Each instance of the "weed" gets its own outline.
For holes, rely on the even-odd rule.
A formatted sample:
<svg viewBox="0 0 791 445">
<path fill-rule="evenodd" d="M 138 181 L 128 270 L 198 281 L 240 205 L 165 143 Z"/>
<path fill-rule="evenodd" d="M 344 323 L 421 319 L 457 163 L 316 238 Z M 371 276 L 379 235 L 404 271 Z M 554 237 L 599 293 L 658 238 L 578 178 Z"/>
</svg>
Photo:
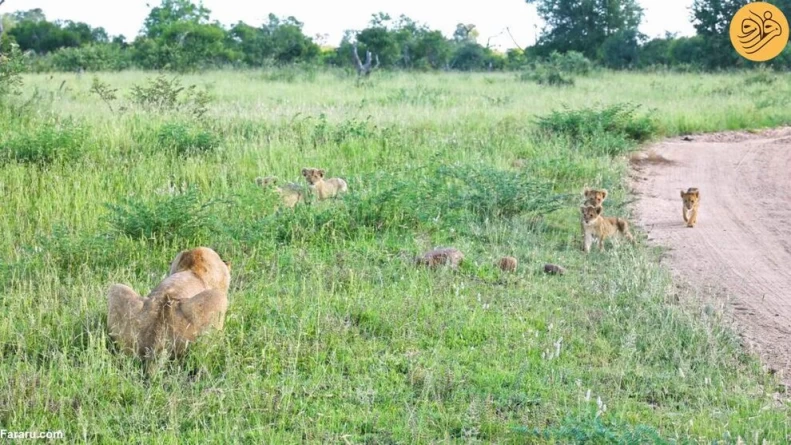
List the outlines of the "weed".
<svg viewBox="0 0 791 445">
<path fill-rule="evenodd" d="M 177 122 L 165 123 L 160 127 L 157 133 L 157 140 L 160 148 L 167 150 L 171 150 L 180 155 L 191 155 L 211 153 L 217 149 L 220 143 L 219 137 L 207 130 L 202 129 L 193 125 Z"/>
<path fill-rule="evenodd" d="M 566 108 L 562 111 L 553 111 L 549 115 L 538 117 L 537 122 L 539 130 L 547 134 L 566 136 L 577 140 L 588 137 L 596 137 L 603 134 L 608 134 L 631 141 L 640 142 L 644 141 L 656 134 L 658 130 L 655 121 L 648 115 L 639 116 L 636 112 L 640 106 L 626 103 L 612 105 L 602 108 L 584 108 L 573 110 Z"/>
<path fill-rule="evenodd" d="M 22 133 L 13 134 L 1 144 L 4 148 L 0 152 L 0 159 L 5 162 L 15 162 L 45 166 L 58 161 L 67 162 L 76 160 L 82 155 L 83 147 L 88 135 L 88 127 L 70 118 L 57 121 L 43 122 L 33 128 L 24 128 Z"/>
</svg>

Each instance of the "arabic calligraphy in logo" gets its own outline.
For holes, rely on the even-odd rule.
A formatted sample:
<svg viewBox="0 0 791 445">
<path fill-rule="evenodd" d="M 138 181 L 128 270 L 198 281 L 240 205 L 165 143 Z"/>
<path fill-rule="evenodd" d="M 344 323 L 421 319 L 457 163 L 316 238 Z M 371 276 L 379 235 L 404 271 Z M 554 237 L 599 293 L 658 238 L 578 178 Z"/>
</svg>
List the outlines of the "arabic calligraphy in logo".
<svg viewBox="0 0 791 445">
<path fill-rule="evenodd" d="M 776 57 L 784 48 L 788 41 L 788 23 L 782 12 L 771 4 L 763 2 L 756 2 L 745 5 L 734 16 L 730 25 L 730 35 L 733 46 L 740 55 L 752 61 L 765 61 Z"/>
</svg>

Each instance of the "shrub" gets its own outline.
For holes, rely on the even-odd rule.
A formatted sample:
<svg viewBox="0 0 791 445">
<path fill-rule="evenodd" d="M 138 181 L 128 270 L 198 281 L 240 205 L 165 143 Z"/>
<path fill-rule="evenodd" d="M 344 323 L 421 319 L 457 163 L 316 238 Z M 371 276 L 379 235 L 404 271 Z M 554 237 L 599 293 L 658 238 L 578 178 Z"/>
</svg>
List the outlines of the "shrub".
<svg viewBox="0 0 791 445">
<path fill-rule="evenodd" d="M 21 74 L 24 69 L 24 65 L 21 52 L 18 45 L 7 38 L 5 34 L 0 37 L 0 103 L 4 101 L 6 96 L 19 94 L 19 89 L 22 84 Z"/>
<path fill-rule="evenodd" d="M 132 87 L 130 98 L 133 103 L 148 111 L 169 112 L 175 111 L 179 112 L 184 111 L 199 119 L 203 117 L 208 110 L 207 105 L 213 100 L 206 90 L 198 90 L 196 85 L 191 85 L 187 87 L 182 86 L 177 76 L 169 79 L 163 74 L 153 79 L 148 79 L 146 85 L 136 85 Z"/>
<path fill-rule="evenodd" d="M 214 227 L 215 217 L 209 213 L 210 207 L 216 203 L 212 201 L 204 203 L 200 201 L 197 193 L 193 188 L 185 192 L 159 196 L 154 196 L 153 200 L 147 202 L 140 199 L 127 198 L 120 204 L 106 204 L 110 210 L 109 223 L 114 230 L 132 238 L 152 240 L 169 240 L 177 238 L 193 240 L 198 238 L 208 230 Z"/>
<path fill-rule="evenodd" d="M 206 130 L 181 123 L 166 123 L 160 127 L 157 133 L 157 141 L 160 147 L 165 150 L 173 151 L 177 154 L 186 156 L 191 155 L 203 154 L 212 152 L 220 145 L 220 138 L 214 134 Z"/>
<path fill-rule="evenodd" d="M 51 59 L 51 68 L 58 71 L 68 71 L 72 72 L 81 70 L 90 71 L 119 71 L 129 68 L 131 64 L 128 56 L 128 52 L 123 51 L 120 46 L 105 44 L 97 44 L 87 46 L 62 48 L 46 56 Z"/>
<path fill-rule="evenodd" d="M 544 64 L 536 64 L 532 69 L 521 74 L 520 80 L 525 81 L 533 81 L 541 85 L 562 86 L 574 86 L 574 78 L 567 74 L 565 74 L 556 66 L 552 64 Z"/>
<path fill-rule="evenodd" d="M 13 135 L 2 144 L 0 144 L 3 148 L 0 152 L 0 159 L 5 162 L 17 162 L 45 166 L 58 160 L 65 161 L 74 160 L 81 156 L 83 145 L 88 135 L 87 128 L 71 119 L 51 123 L 42 123 L 30 129 L 31 133 L 20 133 Z"/>
<path fill-rule="evenodd" d="M 613 135 L 631 141 L 641 142 L 647 140 L 658 131 L 656 123 L 652 118 L 646 115 L 639 116 L 635 113 L 639 105 L 626 104 L 616 104 L 601 109 L 589 108 L 574 110 L 553 111 L 548 115 L 537 118 L 538 129 L 546 134 L 566 136 L 577 140 L 605 134 Z"/>
<path fill-rule="evenodd" d="M 570 74 L 583 76 L 589 74 L 593 68 L 593 63 L 581 53 L 576 51 L 569 51 L 562 54 L 554 50 L 550 55 L 549 60 L 549 64 L 555 66 L 559 71 Z"/>
</svg>

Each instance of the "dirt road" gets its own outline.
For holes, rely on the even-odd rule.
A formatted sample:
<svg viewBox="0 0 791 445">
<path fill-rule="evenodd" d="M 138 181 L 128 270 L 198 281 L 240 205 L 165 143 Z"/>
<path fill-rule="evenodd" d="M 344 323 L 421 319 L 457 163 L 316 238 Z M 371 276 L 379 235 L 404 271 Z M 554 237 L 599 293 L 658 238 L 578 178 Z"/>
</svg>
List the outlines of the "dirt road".
<svg viewBox="0 0 791 445">
<path fill-rule="evenodd" d="M 648 234 L 649 242 L 668 247 L 667 262 L 678 278 L 710 300 L 723 303 L 749 347 L 757 351 L 769 369 L 777 372 L 786 384 L 791 381 L 791 127 L 752 134 L 741 132 L 722 133 L 671 139 L 648 147 L 633 163 L 633 186 L 639 198 L 635 206 L 636 221 Z M 683 220 L 680 190 L 696 186 L 700 191 L 700 212 L 696 228 L 687 228 Z"/>
</svg>

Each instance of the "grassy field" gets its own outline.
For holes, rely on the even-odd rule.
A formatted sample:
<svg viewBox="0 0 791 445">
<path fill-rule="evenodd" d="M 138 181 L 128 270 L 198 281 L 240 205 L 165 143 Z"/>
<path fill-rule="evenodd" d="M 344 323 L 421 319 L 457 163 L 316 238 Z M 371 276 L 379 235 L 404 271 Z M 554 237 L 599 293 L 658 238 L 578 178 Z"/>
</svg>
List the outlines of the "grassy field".
<svg viewBox="0 0 791 445">
<path fill-rule="evenodd" d="M 583 185 L 610 189 L 605 209 L 610 214 L 628 217 L 627 156 L 643 138 L 692 132 L 772 126 L 791 122 L 791 77 L 758 73 L 721 75 L 594 73 L 565 88 L 542 87 L 511 74 L 376 74 L 361 84 L 339 74 L 250 71 L 182 76 L 181 83 L 208 89 L 212 99 L 205 106 L 186 104 L 180 111 L 129 99 L 130 91 L 157 73 L 130 72 L 97 76 L 119 96 L 107 104 L 91 91 L 92 75 L 26 75 L 22 97 L 0 110 L 0 286 L 0 428 L 11 430 L 63 430 L 69 442 L 426 443 L 737 443 L 785 443 L 791 436 L 788 404 L 776 401 L 777 383 L 723 326 L 721 313 L 680 294 L 637 228 L 638 245 L 619 243 L 586 256 L 580 250 L 579 203 Z M 143 295 L 160 281 L 178 250 L 209 245 L 232 263 L 232 287 L 225 331 L 202 337 L 185 360 L 169 364 L 149 377 L 138 361 L 116 353 L 106 334 L 106 290 L 111 283 L 126 283 Z M 255 186 L 255 176 L 273 175 L 302 184 L 301 167 L 320 167 L 350 183 L 346 198 L 275 212 L 276 196 Z M 417 269 L 408 259 L 435 246 L 455 246 L 466 254 L 459 271 Z M 492 263 L 505 254 L 520 260 L 516 273 L 503 273 Z M 566 266 L 566 276 L 549 276 L 541 272 L 546 261 Z M 633 114 L 610 107 L 623 103 L 642 106 Z M 596 126 L 597 119 L 617 125 Z"/>
</svg>

